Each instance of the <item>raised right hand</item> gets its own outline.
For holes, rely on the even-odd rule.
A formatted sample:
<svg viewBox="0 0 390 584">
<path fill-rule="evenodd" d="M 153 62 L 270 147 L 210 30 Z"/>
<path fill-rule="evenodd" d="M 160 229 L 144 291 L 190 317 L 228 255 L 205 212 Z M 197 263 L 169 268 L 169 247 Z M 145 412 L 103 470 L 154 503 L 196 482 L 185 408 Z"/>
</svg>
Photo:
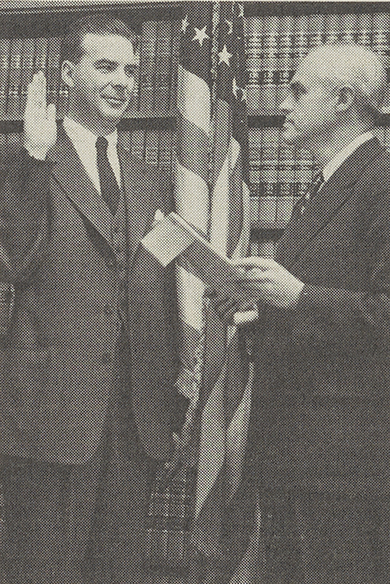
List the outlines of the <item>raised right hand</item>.
<svg viewBox="0 0 390 584">
<path fill-rule="evenodd" d="M 57 136 L 56 115 L 56 109 L 54 104 L 47 105 L 46 98 L 46 79 L 43 72 L 41 71 L 34 75 L 32 80 L 27 89 L 27 101 L 24 116 L 24 145 L 30 154 L 36 158 L 45 159 L 47 153 L 56 141 Z"/>
</svg>

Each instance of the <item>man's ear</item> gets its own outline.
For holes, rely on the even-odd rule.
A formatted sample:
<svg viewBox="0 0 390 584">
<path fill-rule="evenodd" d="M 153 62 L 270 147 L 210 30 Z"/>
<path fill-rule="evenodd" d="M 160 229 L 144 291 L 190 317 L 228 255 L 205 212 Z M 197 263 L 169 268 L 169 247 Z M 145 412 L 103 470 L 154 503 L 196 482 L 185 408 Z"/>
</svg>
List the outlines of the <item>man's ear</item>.
<svg viewBox="0 0 390 584">
<path fill-rule="evenodd" d="M 347 111 L 353 104 L 355 100 L 355 90 L 350 86 L 344 86 L 338 90 L 337 100 L 336 107 L 337 111 L 340 112 Z"/>
<path fill-rule="evenodd" d="M 69 87 L 73 87 L 74 85 L 73 72 L 74 74 L 74 65 L 71 61 L 67 60 L 66 60 L 62 62 L 61 69 L 61 78 L 64 83 Z"/>
</svg>

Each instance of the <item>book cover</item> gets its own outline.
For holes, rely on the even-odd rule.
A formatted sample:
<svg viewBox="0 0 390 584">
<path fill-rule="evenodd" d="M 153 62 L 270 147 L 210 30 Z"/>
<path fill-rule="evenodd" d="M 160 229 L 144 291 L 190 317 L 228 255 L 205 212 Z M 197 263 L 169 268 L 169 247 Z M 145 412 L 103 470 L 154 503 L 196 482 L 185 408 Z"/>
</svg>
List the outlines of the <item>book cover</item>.
<svg viewBox="0 0 390 584">
<path fill-rule="evenodd" d="M 61 39 L 60 37 L 49 37 L 48 47 L 47 70 L 47 97 L 48 103 L 54 103 L 58 106 L 58 95 L 60 76 L 59 66 Z"/>
<path fill-rule="evenodd" d="M 9 75 L 10 57 L 10 51 L 11 43 L 10 39 L 2 38 L 0 40 L 0 119 L 5 117 L 6 113 L 6 109 L 8 90 Z"/>
<path fill-rule="evenodd" d="M 278 74 L 276 100 L 276 106 L 279 110 L 280 105 L 287 95 L 288 87 L 294 72 L 294 18 L 290 15 L 280 17 L 279 43 L 278 64 Z"/>
<path fill-rule="evenodd" d="M 19 106 L 20 116 L 23 117 L 26 105 L 27 99 L 27 89 L 30 82 L 31 82 L 34 70 L 35 39 L 30 38 L 23 39 L 21 69 L 22 67 L 21 76 L 21 86 L 20 99 Z"/>
<path fill-rule="evenodd" d="M 170 103 L 170 110 L 174 111 L 177 105 L 177 94 L 178 72 L 178 68 L 180 52 L 180 38 L 181 22 L 176 20 L 172 22 L 172 33 L 171 56 L 171 80 Z"/>
<path fill-rule="evenodd" d="M 276 113 L 277 74 L 278 56 L 278 42 L 279 22 L 280 20 L 278 16 L 265 16 L 263 22 L 263 54 L 261 74 L 260 85 L 260 104 L 259 106 L 260 114 L 267 115 L 272 115 Z"/>
<path fill-rule="evenodd" d="M 142 29 L 140 75 L 140 110 L 146 112 L 153 112 L 153 96 L 155 83 L 156 65 L 156 53 L 157 31 L 157 21 L 145 21 L 142 25 Z"/>
<path fill-rule="evenodd" d="M 158 110 L 164 112 L 168 112 L 170 105 L 171 75 L 171 60 L 172 38 L 172 23 L 168 20 L 165 20 L 158 22 L 156 48 L 156 73 L 155 80 L 154 103 L 154 110 Z"/>
<path fill-rule="evenodd" d="M 19 111 L 20 101 L 19 99 L 21 87 L 21 70 L 22 52 L 23 40 L 20 38 L 14 38 L 11 40 L 10 57 L 9 80 L 7 106 L 7 117 L 11 119 L 21 119 L 20 109 Z"/>
<path fill-rule="evenodd" d="M 142 160 L 146 159 L 145 158 L 145 129 L 141 128 L 133 129 L 131 133 L 131 154 L 136 157 Z"/>
<path fill-rule="evenodd" d="M 145 141 L 145 163 L 155 166 L 159 165 L 158 164 L 158 142 L 159 138 L 158 134 L 158 130 L 149 128 L 146 130 Z"/>
<path fill-rule="evenodd" d="M 372 14 L 366 13 L 359 13 L 358 16 L 358 22 L 356 39 L 356 43 L 366 47 L 370 49 L 372 42 Z"/>
<path fill-rule="evenodd" d="M 339 36 L 339 42 L 348 44 L 356 42 L 356 37 L 358 30 L 358 15 L 353 13 L 346 13 L 341 15 L 340 27 L 341 29 Z"/>
<path fill-rule="evenodd" d="M 247 100 L 248 110 L 259 113 L 260 109 L 260 80 L 262 65 L 262 41 L 263 17 L 253 16 L 246 19 L 246 77 Z"/>
<path fill-rule="evenodd" d="M 303 58 L 307 55 L 308 49 L 308 36 L 309 16 L 306 14 L 301 14 L 303 15 L 296 16 L 294 20 L 294 64 L 293 69 L 296 70 Z"/>
<path fill-rule="evenodd" d="M 48 41 L 46 37 L 39 37 L 35 39 L 34 67 L 34 72 L 43 71 L 46 75 L 47 65 Z"/>
<path fill-rule="evenodd" d="M 308 30 L 308 37 L 307 46 L 309 51 L 319 46 L 324 43 L 325 21 L 325 15 L 323 14 L 314 13 L 309 15 Z"/>
<path fill-rule="evenodd" d="M 334 44 L 339 42 L 339 37 L 341 30 L 341 14 L 326 14 L 325 20 L 324 43 L 330 44 Z"/>
</svg>

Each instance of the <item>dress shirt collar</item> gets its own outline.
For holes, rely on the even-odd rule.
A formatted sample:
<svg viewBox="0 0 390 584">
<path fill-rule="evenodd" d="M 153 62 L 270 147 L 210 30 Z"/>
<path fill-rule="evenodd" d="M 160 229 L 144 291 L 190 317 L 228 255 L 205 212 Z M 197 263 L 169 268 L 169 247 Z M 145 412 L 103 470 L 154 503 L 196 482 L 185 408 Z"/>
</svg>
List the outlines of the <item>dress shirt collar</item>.
<svg viewBox="0 0 390 584">
<path fill-rule="evenodd" d="M 71 117 L 65 116 L 63 122 L 63 126 L 67 134 L 74 144 L 75 143 L 82 144 L 87 147 L 91 147 L 95 148 L 96 140 L 98 136 L 85 127 L 79 123 L 70 118 Z M 112 133 L 104 136 L 107 140 L 109 149 L 113 147 L 116 148 L 117 145 L 118 133 L 116 128 Z"/>
<path fill-rule="evenodd" d="M 353 140 L 345 147 L 336 154 L 327 164 L 323 169 L 324 182 L 328 181 L 332 175 L 341 165 L 360 145 L 369 140 L 373 138 L 372 132 L 368 131 L 358 136 Z"/>
</svg>

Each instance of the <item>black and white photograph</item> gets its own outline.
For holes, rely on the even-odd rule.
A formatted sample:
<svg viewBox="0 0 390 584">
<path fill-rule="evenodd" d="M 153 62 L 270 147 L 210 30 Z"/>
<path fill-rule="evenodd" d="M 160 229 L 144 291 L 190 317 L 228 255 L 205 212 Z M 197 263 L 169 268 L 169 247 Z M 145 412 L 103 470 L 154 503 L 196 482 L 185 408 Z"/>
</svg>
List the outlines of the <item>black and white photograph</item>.
<svg viewBox="0 0 390 584">
<path fill-rule="evenodd" d="M 0 584 L 390 584 L 390 3 L 373 1 L 77 0 L 0 0 Z"/>
</svg>

